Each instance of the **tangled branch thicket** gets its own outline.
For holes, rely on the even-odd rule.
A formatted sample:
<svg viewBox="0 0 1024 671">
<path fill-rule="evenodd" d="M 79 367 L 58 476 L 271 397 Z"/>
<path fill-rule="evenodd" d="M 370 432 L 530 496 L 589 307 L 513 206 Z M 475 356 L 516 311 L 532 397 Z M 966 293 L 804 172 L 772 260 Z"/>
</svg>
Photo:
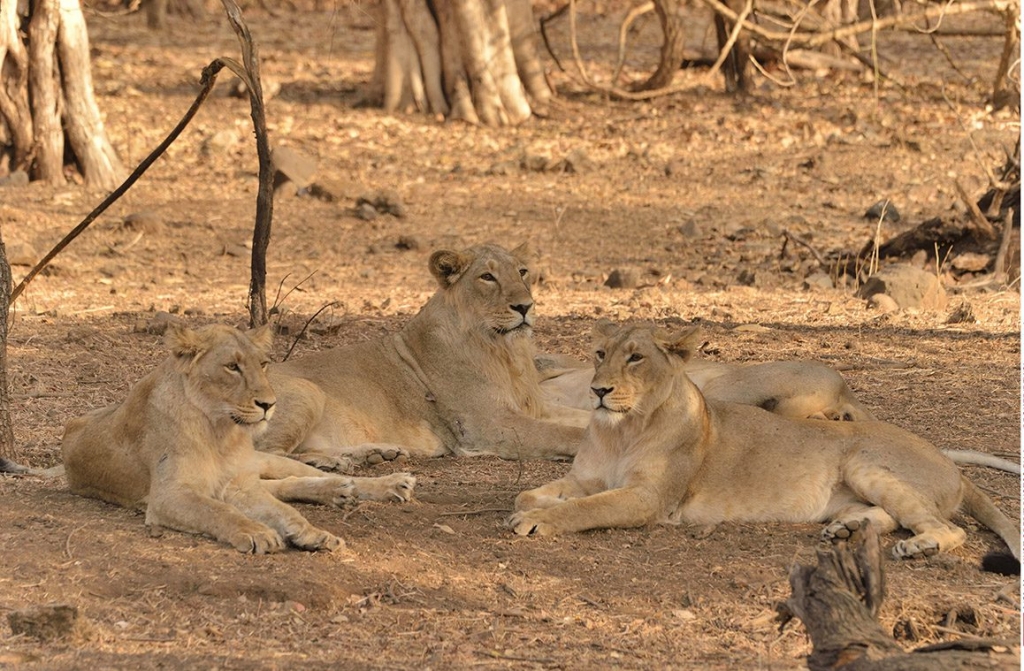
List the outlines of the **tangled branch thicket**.
<svg viewBox="0 0 1024 671">
<path fill-rule="evenodd" d="M 830 10 L 837 0 L 763 0 L 738 4 L 738 12 L 725 0 L 699 0 L 717 15 L 724 18 L 732 28 L 714 66 L 696 83 L 652 87 L 641 84 L 637 90 L 627 90 L 616 85 L 624 57 L 624 42 L 629 26 L 637 17 L 671 1 L 657 0 L 636 6 L 627 13 L 620 30 L 619 58 L 610 84 L 599 83 L 586 71 L 578 46 L 576 20 L 576 0 L 571 0 L 541 23 L 568 12 L 570 40 L 575 68 L 582 82 L 591 89 L 625 100 L 643 100 L 691 89 L 695 86 L 705 85 L 717 75 L 742 30 L 757 39 L 761 46 L 776 51 L 790 81 L 795 81 L 789 67 L 798 60 L 796 49 L 818 49 L 831 45 L 871 68 L 880 76 L 886 76 L 879 67 L 875 36 L 882 31 L 891 29 L 934 35 L 946 17 L 979 12 L 997 13 L 1005 18 L 1004 48 L 993 84 L 992 99 L 998 107 L 1020 101 L 1019 48 L 1020 41 L 1019 4 L 1017 0 L 977 0 L 969 2 L 949 2 L 926 6 L 918 11 L 899 11 L 884 17 L 878 16 L 871 2 L 872 18 L 863 20 L 843 15 L 841 26 L 837 21 L 843 13 Z M 856 37 L 868 33 L 872 34 L 870 56 L 860 53 Z M 666 24 L 673 12 L 657 11 L 666 41 L 672 29 Z M 750 55 L 750 60 L 764 75 L 769 76 Z M 667 65 L 677 66 L 661 62 L 659 72 Z M 775 81 L 782 86 L 786 81 Z"/>
</svg>

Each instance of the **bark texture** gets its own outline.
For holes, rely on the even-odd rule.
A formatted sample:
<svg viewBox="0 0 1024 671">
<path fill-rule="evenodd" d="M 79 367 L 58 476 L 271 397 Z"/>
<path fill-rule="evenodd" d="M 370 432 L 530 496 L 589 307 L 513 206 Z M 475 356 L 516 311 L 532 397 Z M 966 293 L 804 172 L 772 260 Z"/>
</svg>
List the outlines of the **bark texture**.
<svg viewBox="0 0 1024 671">
<path fill-rule="evenodd" d="M 7 367 L 6 352 L 8 329 L 7 330 L 8 318 L 9 298 L 12 288 L 12 278 L 1 234 L 0 237 L 0 461 L 9 460 L 14 460 L 16 456 L 14 442 L 13 427 L 10 412 L 10 396 L 6 372 Z"/>
<path fill-rule="evenodd" d="M 373 97 L 388 111 L 421 112 L 493 126 L 518 124 L 545 108 L 551 96 L 535 45 L 535 24 L 529 0 L 383 0 L 377 40 Z"/>
<path fill-rule="evenodd" d="M 112 190 L 123 178 L 124 168 L 106 136 L 92 81 L 87 28 L 79 0 L 35 0 L 27 16 L 18 13 L 18 2 L 4 0 L 0 5 L 0 159 L 0 171 L 24 170 L 34 179 L 57 183 L 64 182 L 65 157 L 70 156 L 87 184 Z"/>
<path fill-rule="evenodd" d="M 847 541 L 839 541 L 829 550 L 818 550 L 818 566 L 795 566 L 790 576 L 792 595 L 782 607 L 785 616 L 792 615 L 801 619 L 812 641 L 813 650 L 807 661 L 810 671 L 840 669 L 847 671 L 947 671 L 955 669 L 1020 669 L 1020 659 L 1008 643 L 975 639 L 936 644 L 909 653 L 903 650 L 879 624 L 876 617 L 884 596 L 881 550 L 878 535 L 867 525 Z"/>
</svg>

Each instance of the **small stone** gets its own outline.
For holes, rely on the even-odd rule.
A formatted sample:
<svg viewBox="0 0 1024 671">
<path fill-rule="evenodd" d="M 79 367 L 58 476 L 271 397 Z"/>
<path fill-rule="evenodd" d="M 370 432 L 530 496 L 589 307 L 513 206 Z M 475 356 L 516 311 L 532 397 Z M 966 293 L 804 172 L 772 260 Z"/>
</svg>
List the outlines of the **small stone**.
<svg viewBox="0 0 1024 671">
<path fill-rule="evenodd" d="M 216 153 L 224 153 L 234 148 L 239 142 L 239 138 L 238 133 L 232 129 L 230 130 L 222 130 L 207 138 L 203 141 L 200 151 L 205 155 L 210 155 Z"/>
<path fill-rule="evenodd" d="M 635 269 L 628 268 L 624 269 L 616 269 L 611 272 L 605 281 L 604 285 L 611 288 L 623 288 L 632 289 L 638 286 L 640 278 L 640 273 Z"/>
<path fill-rule="evenodd" d="M 534 172 L 544 172 L 548 166 L 550 159 L 549 157 L 541 155 L 525 155 L 521 162 L 521 167 L 526 170 Z"/>
<path fill-rule="evenodd" d="M 579 173 L 588 172 L 594 169 L 595 163 L 583 149 L 578 148 L 569 152 L 560 164 L 561 170 L 567 173 Z"/>
<path fill-rule="evenodd" d="M 399 237 L 395 245 L 398 250 L 413 251 L 420 250 L 422 247 L 422 243 L 418 237 L 409 235 L 404 235 Z"/>
<path fill-rule="evenodd" d="M 29 176 L 25 171 L 20 170 L 16 170 L 5 177 L 0 178 L 0 187 L 16 188 L 28 186 L 30 181 Z"/>
<path fill-rule="evenodd" d="M 229 256 L 242 258 L 250 256 L 250 250 L 245 244 L 229 244 L 224 246 L 223 250 L 223 254 Z"/>
<path fill-rule="evenodd" d="M 879 311 L 884 314 L 893 313 L 899 311 L 899 306 L 894 299 L 887 295 L 882 293 L 878 293 L 871 296 L 868 300 L 868 306 Z"/>
<path fill-rule="evenodd" d="M 966 252 L 960 254 L 953 259 L 951 264 L 954 269 L 960 272 L 971 272 L 975 273 L 983 271 L 987 268 L 992 261 L 992 257 L 988 255 L 970 252 Z"/>
<path fill-rule="evenodd" d="M 884 222 L 894 223 L 900 221 L 901 215 L 893 203 L 888 199 L 883 199 L 874 204 L 865 212 L 864 217 L 877 222 L 881 218 Z"/>
<path fill-rule="evenodd" d="M 275 186 L 280 181 L 291 181 L 300 189 L 307 189 L 312 183 L 317 170 L 317 159 L 293 148 L 285 146 L 274 147 L 271 157 L 275 170 Z"/>
<path fill-rule="evenodd" d="M 13 241 L 5 246 L 6 255 L 9 264 L 13 266 L 33 266 L 39 260 L 40 256 L 33 246 L 24 242 Z"/>
<path fill-rule="evenodd" d="M 869 299 L 876 294 L 884 294 L 892 298 L 901 309 L 944 310 L 949 301 L 944 288 L 935 274 L 923 270 L 906 264 L 894 264 L 883 268 L 869 278 L 856 294 L 860 297 Z"/>
<path fill-rule="evenodd" d="M 805 278 L 803 284 L 803 288 L 806 290 L 816 289 L 817 290 L 829 290 L 834 288 L 832 279 L 828 274 L 819 271 L 812 274 Z"/>
<path fill-rule="evenodd" d="M 694 239 L 702 236 L 703 232 L 700 225 L 693 219 L 689 219 L 678 227 L 678 232 L 688 239 Z"/>
<path fill-rule="evenodd" d="M 356 206 L 355 213 L 356 217 L 365 221 L 371 221 L 377 218 L 378 213 L 375 207 L 368 202 L 361 202 Z"/>
<path fill-rule="evenodd" d="M 499 176 L 507 176 L 519 171 L 520 163 L 513 161 L 500 161 L 491 165 L 485 172 L 486 175 Z"/>
<path fill-rule="evenodd" d="M 159 230 L 163 224 L 163 220 L 161 216 L 152 211 L 140 211 L 128 215 L 123 218 L 122 223 L 124 229 L 143 232 L 153 232 Z"/>
</svg>

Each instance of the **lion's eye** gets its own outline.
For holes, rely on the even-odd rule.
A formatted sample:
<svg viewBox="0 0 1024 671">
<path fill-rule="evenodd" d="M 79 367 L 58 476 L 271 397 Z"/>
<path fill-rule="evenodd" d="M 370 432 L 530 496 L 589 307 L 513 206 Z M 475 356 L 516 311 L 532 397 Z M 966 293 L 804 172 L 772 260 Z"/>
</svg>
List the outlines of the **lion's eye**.
<svg viewBox="0 0 1024 671">
<path fill-rule="evenodd" d="M 595 358 L 599 361 L 603 361 L 605 357 L 605 352 L 602 350 L 597 350 L 595 353 Z"/>
<path fill-rule="evenodd" d="M 628 359 L 628 363 L 633 363 L 638 362 L 644 359 L 643 355 L 639 353 L 633 353 Z"/>
<path fill-rule="evenodd" d="M 525 277 L 528 273 L 528 269 L 522 267 L 519 271 L 521 277 Z"/>
<path fill-rule="evenodd" d="M 493 274 L 489 273 L 485 273 L 479 277 L 481 278 L 479 279 L 489 282 L 496 282 L 497 280 Z"/>
<path fill-rule="evenodd" d="M 241 372 L 241 366 L 236 362 L 231 362 L 224 367 L 229 371 L 235 373 Z"/>
</svg>

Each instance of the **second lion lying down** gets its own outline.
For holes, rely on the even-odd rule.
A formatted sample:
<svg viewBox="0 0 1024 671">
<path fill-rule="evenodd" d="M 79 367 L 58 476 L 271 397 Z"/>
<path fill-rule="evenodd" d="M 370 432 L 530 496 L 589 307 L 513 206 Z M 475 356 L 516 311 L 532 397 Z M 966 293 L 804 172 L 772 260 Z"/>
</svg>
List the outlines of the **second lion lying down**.
<svg viewBox="0 0 1024 671">
<path fill-rule="evenodd" d="M 69 422 L 62 443 L 62 453 L 71 492 L 128 507 L 146 507 L 146 524 L 206 534 L 246 552 L 259 554 L 281 550 L 288 543 L 307 550 L 334 550 L 342 545 L 341 539 L 310 524 L 297 510 L 282 501 L 300 501 L 338 505 L 352 499 L 409 500 L 416 480 L 407 472 L 369 479 L 328 475 L 288 457 L 255 452 L 252 436 L 264 430 L 275 411 L 276 397 L 265 374 L 273 336 L 269 326 L 247 333 L 218 324 L 194 330 L 173 324 L 166 337 L 172 355 L 131 389 L 124 403 L 99 409 Z"/>
<path fill-rule="evenodd" d="M 894 545 L 896 557 L 913 557 L 956 548 L 965 541 L 965 532 L 948 521 L 958 506 L 998 534 L 1019 560 L 1020 530 L 974 485 L 962 476 L 954 463 L 929 442 L 895 426 L 876 421 L 838 422 L 787 419 L 753 406 L 706 399 L 683 370 L 697 343 L 695 328 L 673 334 L 647 327 L 618 327 L 606 321 L 595 326 L 594 413 L 569 474 L 563 478 L 518 495 L 510 524 L 518 535 L 544 535 L 598 528 L 640 526 L 656 522 L 710 524 L 728 521 L 826 522 L 824 538 L 843 536 L 868 518 L 883 534 L 905 526 L 915 535 Z"/>
</svg>

